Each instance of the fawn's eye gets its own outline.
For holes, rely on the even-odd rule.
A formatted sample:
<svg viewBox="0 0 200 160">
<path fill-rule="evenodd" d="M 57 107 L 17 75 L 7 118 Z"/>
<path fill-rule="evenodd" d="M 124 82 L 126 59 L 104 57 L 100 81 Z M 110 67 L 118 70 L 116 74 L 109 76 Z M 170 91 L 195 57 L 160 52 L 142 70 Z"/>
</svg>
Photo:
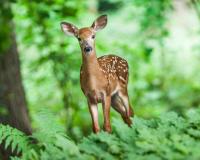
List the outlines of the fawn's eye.
<svg viewBox="0 0 200 160">
<path fill-rule="evenodd" d="M 81 41 L 81 38 L 78 37 L 78 41 Z"/>
<path fill-rule="evenodd" d="M 95 37 L 95 35 L 92 35 L 92 39 L 96 38 Z"/>
</svg>

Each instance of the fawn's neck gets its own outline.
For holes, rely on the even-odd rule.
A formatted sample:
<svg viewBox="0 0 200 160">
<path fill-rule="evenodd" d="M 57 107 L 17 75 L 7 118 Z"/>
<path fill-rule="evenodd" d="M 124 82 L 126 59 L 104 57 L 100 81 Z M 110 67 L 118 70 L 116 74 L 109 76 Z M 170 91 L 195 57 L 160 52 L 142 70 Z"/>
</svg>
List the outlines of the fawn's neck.
<svg viewBox="0 0 200 160">
<path fill-rule="evenodd" d="M 100 68 L 99 65 L 97 58 L 96 53 L 95 51 L 90 52 L 92 53 L 87 54 L 83 52 L 82 53 L 82 63 L 83 71 L 89 74 L 94 74 L 98 72 Z"/>
</svg>

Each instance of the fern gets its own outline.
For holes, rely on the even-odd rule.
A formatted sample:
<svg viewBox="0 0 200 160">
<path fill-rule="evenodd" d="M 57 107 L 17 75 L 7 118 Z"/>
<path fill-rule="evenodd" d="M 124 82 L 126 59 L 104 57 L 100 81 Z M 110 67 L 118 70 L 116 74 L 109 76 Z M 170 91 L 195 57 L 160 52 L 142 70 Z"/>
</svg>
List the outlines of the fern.
<svg viewBox="0 0 200 160">
<path fill-rule="evenodd" d="M 3 141 L 5 145 L 5 149 L 6 149 L 10 146 L 12 152 L 16 151 L 17 154 L 22 153 L 23 157 L 25 157 L 27 159 L 29 158 L 34 159 L 34 157 L 38 157 L 35 154 L 34 149 L 32 147 L 30 138 L 27 136 L 22 132 L 18 130 L 7 125 L 0 124 L 0 145 Z M 18 159 L 15 157 L 11 158 L 14 159 Z"/>
<path fill-rule="evenodd" d="M 20 131 L 16 129 L 11 127 L 8 125 L 4 125 L 0 124 L 0 143 L 5 142 L 5 149 L 6 149 L 10 146 L 12 150 L 13 153 L 16 149 L 17 153 L 19 153 L 25 151 L 28 149 L 28 144 L 29 142 L 27 136 L 26 136 Z"/>
<path fill-rule="evenodd" d="M 130 160 L 134 159 L 143 160 L 141 159 L 148 160 L 155 159 L 159 160 L 166 159 L 175 159 L 180 160 L 191 159 L 196 160 L 200 159 L 200 155 L 199 151 L 200 145 L 200 110 L 195 110 L 188 112 L 186 118 L 180 117 L 174 112 L 167 113 L 155 119 L 150 120 L 146 120 L 136 117 L 134 119 L 132 128 L 127 127 L 122 121 L 115 119 L 113 120 L 114 124 L 114 130 L 112 134 L 101 132 L 98 134 L 92 134 L 89 136 L 82 139 L 82 141 L 76 144 L 65 134 L 63 129 L 59 125 L 53 118 L 53 114 L 42 112 L 37 116 L 39 120 L 42 116 L 43 121 L 39 126 L 34 134 L 30 137 L 25 135 L 21 132 L 9 126 L 0 125 L 0 143 L 4 142 L 6 148 L 11 147 L 12 151 L 16 151 L 21 153 L 21 157 L 11 157 L 11 160 L 47 160 L 51 159 L 56 160 L 74 160 L 78 159 L 83 160 L 93 159 L 112 160 L 118 159 L 121 160 L 126 159 Z M 31 141 L 32 138 L 36 139 L 37 143 L 32 144 Z M 51 126 L 43 127 L 52 122 Z"/>
</svg>

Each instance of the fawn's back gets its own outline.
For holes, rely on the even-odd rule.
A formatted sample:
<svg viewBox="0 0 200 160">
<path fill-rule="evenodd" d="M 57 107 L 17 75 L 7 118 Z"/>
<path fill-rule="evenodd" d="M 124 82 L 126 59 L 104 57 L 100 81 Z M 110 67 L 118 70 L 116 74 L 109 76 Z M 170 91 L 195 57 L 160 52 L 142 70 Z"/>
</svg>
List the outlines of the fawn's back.
<svg viewBox="0 0 200 160">
<path fill-rule="evenodd" d="M 100 66 L 102 72 L 106 75 L 108 80 L 111 81 L 115 80 L 119 81 L 120 84 L 125 84 L 125 86 L 128 82 L 128 65 L 127 61 L 120 57 L 115 55 L 107 55 L 98 58 L 98 62 Z"/>
</svg>

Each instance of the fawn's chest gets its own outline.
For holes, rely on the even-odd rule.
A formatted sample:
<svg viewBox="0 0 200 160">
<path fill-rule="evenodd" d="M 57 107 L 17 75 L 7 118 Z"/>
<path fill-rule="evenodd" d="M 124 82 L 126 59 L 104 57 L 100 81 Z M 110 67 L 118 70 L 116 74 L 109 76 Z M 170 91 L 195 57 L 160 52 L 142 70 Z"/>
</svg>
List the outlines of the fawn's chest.
<svg viewBox="0 0 200 160">
<path fill-rule="evenodd" d="M 85 70 L 81 69 L 80 76 L 80 80 L 81 88 L 86 97 L 88 97 L 92 103 L 98 103 L 102 101 L 103 96 L 103 94 L 104 96 L 108 89 L 108 82 L 106 78 L 101 71 L 90 70 L 90 71 Z"/>
<path fill-rule="evenodd" d="M 89 92 L 95 90 L 101 90 L 105 88 L 107 84 L 107 81 L 104 75 L 99 71 L 91 70 L 89 71 L 81 69 L 80 75 L 80 79 L 81 87 L 84 92 L 85 94 L 85 92 Z"/>
</svg>

